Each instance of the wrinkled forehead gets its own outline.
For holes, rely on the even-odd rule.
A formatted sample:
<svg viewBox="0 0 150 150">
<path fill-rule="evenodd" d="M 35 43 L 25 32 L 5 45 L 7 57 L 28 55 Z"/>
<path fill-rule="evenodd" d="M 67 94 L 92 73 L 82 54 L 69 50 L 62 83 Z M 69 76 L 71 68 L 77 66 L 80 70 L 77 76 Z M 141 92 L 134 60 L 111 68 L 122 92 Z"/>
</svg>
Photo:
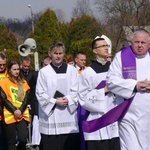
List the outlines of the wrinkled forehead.
<svg viewBox="0 0 150 150">
<path fill-rule="evenodd" d="M 132 35 L 134 36 L 131 37 L 131 41 L 139 40 L 144 41 L 149 43 L 150 41 L 150 35 L 144 32 L 145 33 L 141 32 L 138 32 Z"/>
</svg>

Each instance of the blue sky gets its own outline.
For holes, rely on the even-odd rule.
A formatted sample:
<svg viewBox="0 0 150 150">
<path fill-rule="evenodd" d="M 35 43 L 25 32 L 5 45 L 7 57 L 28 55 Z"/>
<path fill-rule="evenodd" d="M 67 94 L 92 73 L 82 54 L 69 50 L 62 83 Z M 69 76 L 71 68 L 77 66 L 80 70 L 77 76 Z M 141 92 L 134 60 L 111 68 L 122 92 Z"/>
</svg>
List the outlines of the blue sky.
<svg viewBox="0 0 150 150">
<path fill-rule="evenodd" d="M 51 8 L 52 10 L 61 9 L 64 13 L 64 17 L 66 21 L 69 21 L 72 15 L 72 10 L 75 5 L 77 0 L 0 0 L 0 16 L 3 17 L 8 18 L 12 18 L 23 19 L 29 16 L 30 16 L 30 7 L 29 9 L 28 4 L 30 4 L 32 8 L 33 13 L 37 13 L 41 11 L 43 11 L 47 8 Z"/>
</svg>

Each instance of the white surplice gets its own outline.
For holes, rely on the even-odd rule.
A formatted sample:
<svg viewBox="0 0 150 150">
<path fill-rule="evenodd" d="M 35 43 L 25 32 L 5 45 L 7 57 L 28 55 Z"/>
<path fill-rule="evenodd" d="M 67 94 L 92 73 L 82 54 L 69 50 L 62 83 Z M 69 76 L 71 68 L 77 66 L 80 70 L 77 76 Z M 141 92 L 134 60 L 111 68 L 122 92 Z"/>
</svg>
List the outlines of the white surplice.
<svg viewBox="0 0 150 150">
<path fill-rule="evenodd" d="M 48 65 L 40 70 L 39 73 L 36 88 L 36 94 L 39 104 L 39 124 L 40 132 L 47 135 L 56 135 L 60 134 L 77 133 L 79 132 L 77 118 L 77 113 L 78 101 L 77 97 L 78 81 L 78 76 L 77 71 L 74 66 L 68 65 L 66 73 L 61 73 L 57 74 L 54 70 L 51 65 Z M 63 108 L 63 107 L 56 106 L 54 110 L 52 108 L 54 107 L 56 100 L 57 99 L 53 98 L 56 91 L 58 91 L 62 93 L 68 100 L 68 106 Z"/>
<path fill-rule="evenodd" d="M 89 117 L 88 115 L 87 121 L 95 119 L 100 117 L 109 110 L 115 106 L 115 103 L 114 96 L 112 93 L 108 93 L 106 96 L 105 93 L 104 88 L 100 89 L 95 89 L 100 82 L 106 80 L 106 76 L 107 72 L 97 73 L 90 67 L 87 67 L 82 73 L 79 78 L 79 101 L 82 107 L 86 109 L 86 110 L 90 112 Z M 118 125 L 117 123 L 113 123 L 113 124 L 91 133 L 85 133 L 84 131 L 84 137 L 86 141 L 91 140 L 103 140 L 110 139 L 116 137 L 118 137 Z"/>
<path fill-rule="evenodd" d="M 121 143 L 121 150 L 150 150 L 150 145 L 149 147 L 150 139 L 150 93 L 141 92 L 137 92 L 125 116 L 120 122 L 119 125 L 119 132 Z M 123 99 L 128 99 L 134 95 L 133 91 L 138 81 L 147 80 L 145 79 L 150 80 L 150 56 L 148 52 L 144 57 L 140 58 L 136 58 L 136 70 L 137 80 L 131 79 L 123 79 L 122 71 L 121 56 L 121 52 L 118 52 L 112 63 L 108 72 L 107 79 L 108 88 L 114 93 L 116 94 L 116 100 L 117 104 L 119 104 L 125 100 Z"/>
</svg>

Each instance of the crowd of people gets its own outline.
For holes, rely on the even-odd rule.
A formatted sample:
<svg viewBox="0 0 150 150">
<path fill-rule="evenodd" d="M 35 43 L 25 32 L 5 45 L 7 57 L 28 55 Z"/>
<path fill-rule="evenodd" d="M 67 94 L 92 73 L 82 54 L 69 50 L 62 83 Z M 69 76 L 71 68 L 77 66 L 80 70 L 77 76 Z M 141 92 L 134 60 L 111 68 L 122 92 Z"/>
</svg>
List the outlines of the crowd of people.
<svg viewBox="0 0 150 150">
<path fill-rule="evenodd" d="M 29 56 L 23 57 L 20 65 L 17 61 L 8 59 L 5 53 L 0 52 L 0 103 L 1 107 L 0 112 L 0 150 L 26 150 L 27 142 L 31 142 L 33 149 L 48 150 L 136 150 L 150 150 L 149 146 L 150 138 L 150 129 L 149 131 L 150 121 L 149 117 L 150 111 L 150 104 L 149 100 L 150 96 L 150 68 L 150 33 L 144 29 L 137 29 L 133 34 L 131 38 L 131 44 L 127 47 L 125 47 L 118 52 L 111 61 L 110 44 L 103 36 L 98 36 L 93 39 L 91 46 L 95 59 L 88 66 L 86 62 L 87 58 L 86 53 L 78 51 L 75 56 L 65 54 L 65 46 L 62 42 L 53 43 L 49 49 L 48 54 L 43 60 L 42 66 L 39 71 L 30 70 L 31 60 Z M 31 133 L 29 133 L 29 124 L 31 124 Z"/>
</svg>

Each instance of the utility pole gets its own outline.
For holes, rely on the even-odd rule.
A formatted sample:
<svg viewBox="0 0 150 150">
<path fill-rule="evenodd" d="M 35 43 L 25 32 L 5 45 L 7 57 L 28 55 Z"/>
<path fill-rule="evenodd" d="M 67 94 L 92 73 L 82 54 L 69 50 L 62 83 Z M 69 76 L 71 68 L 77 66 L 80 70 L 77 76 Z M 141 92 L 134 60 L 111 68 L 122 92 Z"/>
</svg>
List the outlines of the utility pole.
<svg viewBox="0 0 150 150">
<path fill-rule="evenodd" d="M 30 8 L 31 16 L 32 29 L 32 33 L 34 33 L 34 16 L 31 5 L 29 3 L 28 6 Z"/>
</svg>

